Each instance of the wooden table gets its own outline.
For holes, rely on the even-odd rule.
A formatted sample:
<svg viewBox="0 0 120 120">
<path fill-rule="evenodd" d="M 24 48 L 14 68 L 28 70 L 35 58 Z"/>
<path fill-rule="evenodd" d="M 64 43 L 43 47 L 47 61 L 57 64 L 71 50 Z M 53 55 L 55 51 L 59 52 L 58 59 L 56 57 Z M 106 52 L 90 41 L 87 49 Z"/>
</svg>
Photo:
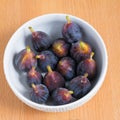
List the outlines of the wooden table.
<svg viewBox="0 0 120 120">
<path fill-rule="evenodd" d="M 36 119 L 43 120 L 120 120 L 120 0 L 1 0 L 0 3 L 0 67 L 1 65 L 0 74 L 0 120 L 38 120 Z M 61 113 L 47 113 L 35 110 L 29 107 L 23 103 L 15 96 L 6 82 L 3 70 L 3 60 L 4 50 L 7 44 L 7 43 L 11 36 L 16 30 L 19 27 L 25 22 L 35 17 L 48 13 L 68 13 L 76 16 L 81 18 L 85 20 L 95 27 L 102 36 L 107 48 L 109 60 L 109 64 L 107 74 L 103 85 L 95 97 L 83 106 L 73 110 L 67 112 Z"/>
</svg>

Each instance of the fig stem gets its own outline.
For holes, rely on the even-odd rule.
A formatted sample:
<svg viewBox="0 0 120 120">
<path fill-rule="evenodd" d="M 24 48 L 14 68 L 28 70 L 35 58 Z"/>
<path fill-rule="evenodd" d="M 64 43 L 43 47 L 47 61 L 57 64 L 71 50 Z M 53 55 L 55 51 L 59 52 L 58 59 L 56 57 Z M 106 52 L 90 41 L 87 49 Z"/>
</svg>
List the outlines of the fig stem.
<svg viewBox="0 0 120 120">
<path fill-rule="evenodd" d="M 29 27 L 28 27 L 31 32 L 32 32 L 33 34 L 34 30 L 31 26 Z"/>
<path fill-rule="evenodd" d="M 33 84 L 31 85 L 33 89 L 37 89 L 36 88 L 35 84 Z"/>
<path fill-rule="evenodd" d="M 45 56 L 43 55 L 36 55 L 36 59 L 45 59 Z"/>
<path fill-rule="evenodd" d="M 79 44 L 82 49 L 84 49 L 84 42 L 80 41 L 80 44 Z"/>
<path fill-rule="evenodd" d="M 60 51 L 61 53 L 62 51 L 61 46 L 63 45 L 60 44 L 56 44 L 55 46 L 56 50 Z"/>
<path fill-rule="evenodd" d="M 34 90 L 36 88 L 35 84 L 33 84 L 31 85 Z"/>
<path fill-rule="evenodd" d="M 94 55 L 94 52 L 92 52 L 90 56 L 90 59 L 92 59 Z"/>
<path fill-rule="evenodd" d="M 35 84 L 32 83 L 31 85 L 35 92 L 36 93 L 38 93 L 38 91 L 35 85 Z"/>
<path fill-rule="evenodd" d="M 68 16 L 66 16 L 66 19 L 68 24 L 71 23 L 70 17 Z"/>
<path fill-rule="evenodd" d="M 85 73 L 84 76 L 85 77 L 87 78 L 88 77 L 88 73 Z"/>
<path fill-rule="evenodd" d="M 73 91 L 69 91 L 70 94 L 73 94 Z"/>
<path fill-rule="evenodd" d="M 30 52 L 31 50 L 29 46 L 26 47 L 27 52 Z"/>
<path fill-rule="evenodd" d="M 48 72 L 53 72 L 50 65 L 48 65 L 47 68 Z"/>
<path fill-rule="evenodd" d="M 59 63 L 61 66 L 63 62 L 61 61 L 59 61 Z"/>
<path fill-rule="evenodd" d="M 36 55 L 36 59 L 39 59 L 40 57 L 40 55 Z"/>
<path fill-rule="evenodd" d="M 85 42 L 81 41 L 80 42 L 79 44 L 81 49 L 83 50 L 87 50 L 87 46 Z"/>
</svg>

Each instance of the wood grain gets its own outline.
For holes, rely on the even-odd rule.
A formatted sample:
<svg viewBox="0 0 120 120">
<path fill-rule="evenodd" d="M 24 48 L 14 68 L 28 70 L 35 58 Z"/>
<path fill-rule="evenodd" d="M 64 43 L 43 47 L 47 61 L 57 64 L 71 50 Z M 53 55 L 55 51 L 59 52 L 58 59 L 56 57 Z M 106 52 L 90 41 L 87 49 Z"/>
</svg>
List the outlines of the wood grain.
<svg viewBox="0 0 120 120">
<path fill-rule="evenodd" d="M 44 120 L 100 120 L 120 120 L 120 49 L 119 45 L 120 41 L 120 0 L 1 0 L 0 3 L 0 67 L 1 65 L 0 74 L 0 120 L 10 120 L 8 119 L 15 120 L 37 120 L 35 119 Z M 4 50 L 10 37 L 15 31 L 15 30 L 25 22 L 35 17 L 47 13 L 68 13 L 76 16 L 82 18 L 94 26 L 101 35 L 107 47 L 108 54 L 109 60 L 109 64 L 107 74 L 103 85 L 95 97 L 83 106 L 68 112 L 60 113 L 47 113 L 35 110 L 29 107 L 17 99 L 6 82 L 3 70 L 3 60 Z"/>
</svg>

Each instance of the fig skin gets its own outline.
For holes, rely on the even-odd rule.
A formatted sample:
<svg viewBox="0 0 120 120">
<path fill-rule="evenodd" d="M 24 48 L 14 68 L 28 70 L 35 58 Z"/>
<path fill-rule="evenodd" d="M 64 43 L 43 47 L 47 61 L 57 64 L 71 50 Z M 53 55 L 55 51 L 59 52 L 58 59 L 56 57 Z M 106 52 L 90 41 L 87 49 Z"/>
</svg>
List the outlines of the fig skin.
<svg viewBox="0 0 120 120">
<path fill-rule="evenodd" d="M 63 37 L 65 38 L 66 42 L 70 43 L 74 43 L 78 41 L 82 38 L 82 33 L 83 35 L 81 27 L 76 23 L 71 21 L 69 17 L 70 16 L 66 16 L 66 20 L 68 21 L 64 24 L 62 31 Z"/>
<path fill-rule="evenodd" d="M 29 27 L 29 28 L 32 33 L 32 43 L 34 48 L 37 52 L 41 52 L 42 50 L 46 50 L 47 49 L 52 45 L 52 41 L 49 35 L 46 33 L 42 31 L 34 31 L 32 27 Z"/>
<path fill-rule="evenodd" d="M 45 76 L 43 82 L 47 87 L 48 88 L 50 92 L 52 92 L 56 89 L 60 87 L 63 87 L 65 85 L 65 81 L 61 74 L 59 72 L 53 71 L 52 70 L 50 66 L 49 65 L 47 66 L 48 72 Z"/>
<path fill-rule="evenodd" d="M 37 103 L 42 104 L 46 103 L 46 101 L 47 101 L 49 96 L 49 92 L 46 86 L 42 84 L 36 85 L 32 84 L 32 87 L 33 89 L 30 94 L 30 97 L 32 101 Z"/>
<path fill-rule="evenodd" d="M 67 80 L 71 80 L 74 76 L 75 78 L 75 72 L 76 66 L 75 62 L 72 58 L 68 57 L 64 57 L 58 62 L 57 67 L 57 71 L 59 71 L 63 77 Z"/>
<path fill-rule="evenodd" d="M 85 59 L 90 58 L 90 53 L 91 55 L 92 50 L 91 46 L 85 42 L 81 41 L 79 41 L 73 44 L 72 45 L 70 52 L 71 53 L 71 57 L 73 57 L 76 61 L 78 63 Z"/>
<path fill-rule="evenodd" d="M 15 57 L 15 64 L 17 69 L 19 69 L 19 71 L 23 72 L 27 72 L 32 69 L 33 65 L 35 68 L 37 65 L 37 61 L 35 57 L 35 55 L 30 48 L 30 47 L 27 46 L 27 48 L 20 51 Z"/>
<path fill-rule="evenodd" d="M 56 55 L 56 56 L 60 57 L 64 57 L 68 55 L 70 46 L 68 43 L 66 43 L 64 38 L 57 38 L 59 39 L 55 40 L 52 46 L 52 50 Z"/>
<path fill-rule="evenodd" d="M 74 78 L 69 82 L 68 87 L 69 90 L 73 91 L 73 95 L 74 97 L 79 99 L 80 98 L 87 94 L 90 90 L 91 88 L 91 84 L 88 78 L 87 79 L 88 74 L 87 73 L 83 76 L 78 76 Z"/>
<path fill-rule="evenodd" d="M 52 95 L 53 101 L 54 104 L 57 105 L 62 105 L 70 103 L 76 100 L 75 99 L 75 98 L 72 97 L 73 91 L 69 91 L 68 89 L 64 88 L 59 88 L 55 90 Z"/>
<path fill-rule="evenodd" d="M 27 73 L 27 82 L 30 87 L 31 87 L 32 84 L 37 85 L 37 84 L 41 84 L 43 79 L 43 77 L 39 71 L 35 70 L 35 67 L 31 67 L 33 68 Z"/>
<path fill-rule="evenodd" d="M 94 53 L 93 51 L 90 56 L 90 58 L 88 58 L 82 61 L 78 64 L 77 71 L 77 75 L 85 75 L 83 74 L 88 73 L 88 78 L 91 80 L 95 77 L 97 69 L 96 70 L 97 66 L 96 68 L 96 61 L 93 59 Z"/>
<path fill-rule="evenodd" d="M 46 50 L 41 52 L 40 51 L 39 55 L 36 56 L 38 64 L 38 66 L 42 73 L 43 72 L 47 72 L 47 66 L 50 65 L 53 70 L 54 70 L 58 62 L 58 59 L 56 55 L 55 57 L 55 55 L 52 51 Z"/>
</svg>

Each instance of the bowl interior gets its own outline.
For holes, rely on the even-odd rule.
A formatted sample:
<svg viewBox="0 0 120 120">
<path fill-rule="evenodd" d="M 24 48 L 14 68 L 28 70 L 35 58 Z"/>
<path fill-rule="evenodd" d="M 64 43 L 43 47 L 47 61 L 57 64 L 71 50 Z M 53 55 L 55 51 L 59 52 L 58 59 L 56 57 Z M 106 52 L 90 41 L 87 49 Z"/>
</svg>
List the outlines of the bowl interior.
<svg viewBox="0 0 120 120">
<path fill-rule="evenodd" d="M 45 32 L 49 34 L 53 40 L 54 40 L 59 37 L 62 37 L 61 31 L 64 24 L 66 22 L 65 15 L 61 14 L 60 15 L 54 14 L 56 15 L 46 15 L 32 20 L 26 23 L 16 31 L 14 35 L 11 38 L 7 46 L 5 53 L 4 60 L 4 64 L 5 74 L 7 78 L 7 80 L 12 90 L 16 91 L 16 95 L 18 93 L 25 97 L 29 99 L 29 95 L 30 89 L 27 84 L 26 81 L 26 74 L 21 74 L 17 72 L 14 66 L 14 56 L 19 52 L 27 46 L 25 45 L 29 45 L 31 46 L 30 40 L 31 38 L 31 33 L 28 28 L 30 26 L 31 26 L 35 29 L 33 30 L 40 30 Z M 77 18 L 70 15 L 71 20 L 79 24 L 80 25 L 82 29 L 84 34 L 83 36 L 83 40 L 89 43 L 92 47 L 95 52 L 95 57 L 94 57 L 97 62 L 97 76 L 94 81 L 93 84 L 93 89 L 94 87 L 100 79 L 101 74 L 103 69 L 104 69 L 104 60 L 105 56 L 104 47 L 102 42 L 92 27 L 90 27 L 87 23 L 82 20 Z"/>
</svg>

